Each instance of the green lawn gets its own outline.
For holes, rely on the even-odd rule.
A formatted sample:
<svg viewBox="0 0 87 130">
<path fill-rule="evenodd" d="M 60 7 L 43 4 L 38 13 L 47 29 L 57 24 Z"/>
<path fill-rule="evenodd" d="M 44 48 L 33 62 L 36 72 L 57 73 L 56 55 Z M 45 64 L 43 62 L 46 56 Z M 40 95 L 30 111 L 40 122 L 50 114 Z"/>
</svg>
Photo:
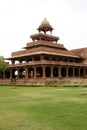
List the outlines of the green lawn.
<svg viewBox="0 0 87 130">
<path fill-rule="evenodd" d="M 49 87 L 18 87 L 15 89 L 13 89 L 9 86 L 0 86 L 0 130 L 87 130 L 87 88 L 83 87 L 69 87 L 65 88 Z"/>
</svg>

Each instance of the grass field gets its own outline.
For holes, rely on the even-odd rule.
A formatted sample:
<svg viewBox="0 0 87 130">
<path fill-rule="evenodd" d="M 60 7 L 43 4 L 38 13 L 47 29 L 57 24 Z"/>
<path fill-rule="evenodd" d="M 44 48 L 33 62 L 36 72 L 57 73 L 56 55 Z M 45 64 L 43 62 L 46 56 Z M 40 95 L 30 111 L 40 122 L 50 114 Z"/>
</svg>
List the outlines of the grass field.
<svg viewBox="0 0 87 130">
<path fill-rule="evenodd" d="M 15 89 L 13 89 L 9 86 L 1 86 L 0 89 L 0 130 L 87 130 L 87 88 L 83 87 L 69 87 L 65 88 L 53 87 L 18 87 Z"/>
</svg>

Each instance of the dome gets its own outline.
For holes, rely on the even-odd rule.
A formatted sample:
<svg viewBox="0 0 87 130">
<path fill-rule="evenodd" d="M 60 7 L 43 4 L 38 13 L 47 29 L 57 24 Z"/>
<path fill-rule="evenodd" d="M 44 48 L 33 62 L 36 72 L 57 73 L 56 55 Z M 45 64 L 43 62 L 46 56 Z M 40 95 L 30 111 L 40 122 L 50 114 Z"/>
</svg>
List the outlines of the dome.
<svg viewBox="0 0 87 130">
<path fill-rule="evenodd" d="M 48 31 L 52 31 L 54 29 L 52 27 L 46 18 L 44 18 L 44 19 L 41 23 L 38 29 L 40 31 L 42 31 L 46 33 Z"/>
<path fill-rule="evenodd" d="M 52 27 L 49 22 L 48 22 L 46 18 L 45 17 L 43 21 L 42 21 L 40 26 L 38 27 L 48 27 L 52 28 Z"/>
</svg>

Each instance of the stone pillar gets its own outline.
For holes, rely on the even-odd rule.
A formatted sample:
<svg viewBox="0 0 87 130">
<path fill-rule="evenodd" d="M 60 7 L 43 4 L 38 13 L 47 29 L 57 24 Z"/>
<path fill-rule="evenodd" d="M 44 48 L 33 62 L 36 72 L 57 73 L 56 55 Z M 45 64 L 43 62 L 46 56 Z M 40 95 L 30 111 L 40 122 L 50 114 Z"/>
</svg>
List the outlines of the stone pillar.
<svg viewBox="0 0 87 130">
<path fill-rule="evenodd" d="M 75 77 L 75 68 L 73 68 L 73 77 Z"/>
<path fill-rule="evenodd" d="M 51 78 L 53 78 L 53 66 L 51 66 Z"/>
<path fill-rule="evenodd" d="M 19 68 L 17 68 L 17 78 L 19 78 Z"/>
<path fill-rule="evenodd" d="M 19 60 L 19 63 L 22 63 L 22 60 Z"/>
<path fill-rule="evenodd" d="M 85 78 L 85 68 L 82 70 L 84 70 L 83 74 L 84 73 L 83 75 Z"/>
<path fill-rule="evenodd" d="M 36 66 L 34 66 L 34 78 L 36 78 Z"/>
<path fill-rule="evenodd" d="M 42 56 L 44 55 L 40 56 L 40 60 L 44 60 L 44 56 Z"/>
<path fill-rule="evenodd" d="M 25 67 L 25 77 L 27 80 L 28 76 L 28 67 Z"/>
<path fill-rule="evenodd" d="M 35 61 L 34 57 L 31 57 L 33 62 Z"/>
<path fill-rule="evenodd" d="M 10 61 L 13 63 L 11 64 L 15 64 L 15 60 Z"/>
<path fill-rule="evenodd" d="M 58 77 L 61 78 L 62 77 L 61 74 L 61 66 L 59 66 L 58 71 Z"/>
<path fill-rule="evenodd" d="M 78 68 L 78 77 L 80 77 L 80 68 Z"/>
<path fill-rule="evenodd" d="M 10 69 L 10 79 L 12 79 L 12 69 Z"/>
<path fill-rule="evenodd" d="M 43 66 L 43 78 L 47 77 L 46 76 L 45 71 L 45 66 Z"/>
</svg>

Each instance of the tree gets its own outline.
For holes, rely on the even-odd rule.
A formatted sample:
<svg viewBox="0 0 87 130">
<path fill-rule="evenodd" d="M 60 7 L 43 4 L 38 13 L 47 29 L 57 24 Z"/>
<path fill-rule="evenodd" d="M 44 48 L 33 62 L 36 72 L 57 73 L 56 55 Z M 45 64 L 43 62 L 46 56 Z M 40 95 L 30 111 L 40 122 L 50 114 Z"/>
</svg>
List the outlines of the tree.
<svg viewBox="0 0 87 130">
<path fill-rule="evenodd" d="M 0 56 L 0 71 L 4 71 L 8 68 L 8 64 L 9 63 L 5 62 L 5 58 L 2 56 Z"/>
</svg>

